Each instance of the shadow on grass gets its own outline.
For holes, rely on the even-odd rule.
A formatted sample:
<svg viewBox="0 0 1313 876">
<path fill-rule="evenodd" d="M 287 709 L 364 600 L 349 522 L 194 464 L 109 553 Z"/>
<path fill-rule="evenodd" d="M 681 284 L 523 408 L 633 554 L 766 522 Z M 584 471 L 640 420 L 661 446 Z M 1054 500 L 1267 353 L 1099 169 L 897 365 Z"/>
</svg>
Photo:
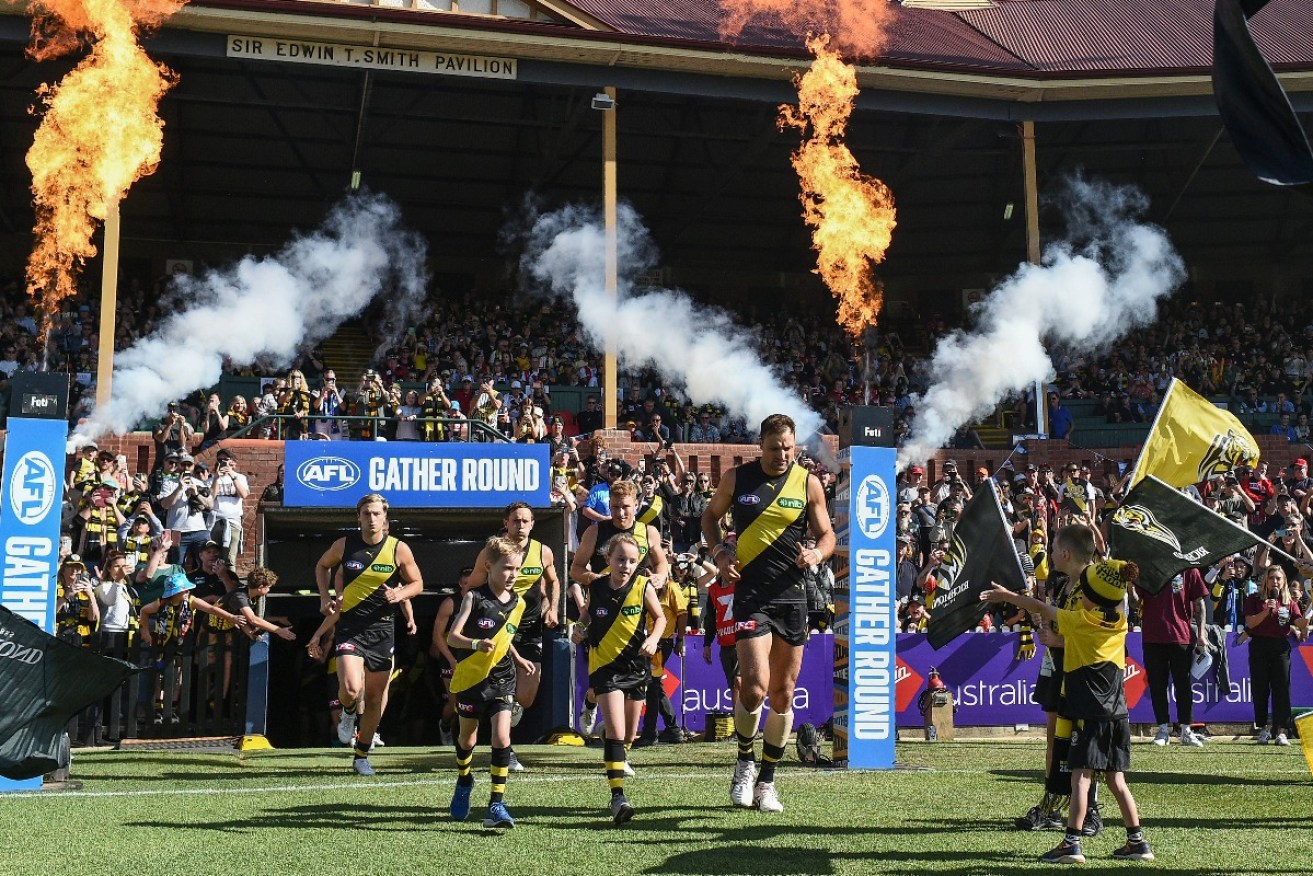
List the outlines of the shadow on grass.
<svg viewBox="0 0 1313 876">
<path fill-rule="evenodd" d="M 290 827 L 305 830 L 328 829 L 352 829 L 391 832 L 431 827 L 437 818 L 446 819 L 446 811 L 427 810 L 411 806 L 368 806 L 354 805 L 350 807 L 323 804 L 264 809 L 257 814 L 238 819 L 180 822 L 171 820 L 126 822 L 124 826 L 193 831 L 213 831 L 235 833 L 253 833 L 263 830 L 284 830 Z"/>
<path fill-rule="evenodd" d="M 1132 791 L 1137 785 L 1154 784 L 1185 785 L 1191 784 L 1265 787 L 1307 785 L 1308 779 L 1277 779 L 1239 776 L 1232 774 L 1225 775 L 1138 771 L 1133 769 L 1127 775 Z M 1010 781 L 1038 782 L 1040 774 L 1034 770 L 1018 770 L 1000 769 L 986 771 L 987 775 Z"/>
</svg>

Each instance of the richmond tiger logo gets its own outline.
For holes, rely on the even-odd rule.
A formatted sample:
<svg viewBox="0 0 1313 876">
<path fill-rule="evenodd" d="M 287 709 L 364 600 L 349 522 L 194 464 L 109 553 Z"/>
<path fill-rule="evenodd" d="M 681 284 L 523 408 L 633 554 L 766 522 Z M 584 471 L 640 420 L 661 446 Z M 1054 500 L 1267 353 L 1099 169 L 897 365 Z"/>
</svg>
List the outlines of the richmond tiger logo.
<svg viewBox="0 0 1313 876">
<path fill-rule="evenodd" d="M 1258 462 L 1260 452 L 1247 435 L 1229 428 L 1225 434 L 1219 434 L 1214 437 L 1208 449 L 1203 455 L 1198 467 L 1198 479 L 1202 481 L 1213 475 L 1228 473 L 1240 465 L 1252 466 Z"/>
<path fill-rule="evenodd" d="M 1149 509 L 1141 505 L 1123 505 L 1114 512 L 1111 523 L 1124 529 L 1156 540 L 1172 547 L 1178 554 L 1182 549 L 1176 534 L 1161 524 Z"/>
</svg>

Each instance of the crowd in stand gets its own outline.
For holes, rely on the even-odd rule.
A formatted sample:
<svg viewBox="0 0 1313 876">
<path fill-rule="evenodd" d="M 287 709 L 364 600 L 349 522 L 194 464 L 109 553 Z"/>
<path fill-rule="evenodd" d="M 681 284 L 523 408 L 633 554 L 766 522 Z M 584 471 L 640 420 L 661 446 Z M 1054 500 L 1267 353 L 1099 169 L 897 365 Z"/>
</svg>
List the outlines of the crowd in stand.
<svg viewBox="0 0 1313 876">
<path fill-rule="evenodd" d="M 570 435 L 600 426 L 600 405 L 577 412 L 552 407 L 552 387 L 602 388 L 603 358 L 584 335 L 570 308 L 560 302 L 518 301 L 467 295 L 434 300 L 425 320 L 396 337 L 373 337 L 381 355 L 364 374 L 335 374 L 319 349 L 306 349 L 286 368 L 256 363 L 226 368 L 231 376 L 268 378 L 257 397 L 216 398 L 201 391 L 179 402 L 190 427 L 209 441 L 241 431 L 260 419 L 253 436 L 421 440 L 468 439 L 542 441 L 556 416 Z M 1154 325 L 1131 333 L 1110 350 L 1092 355 L 1058 354 L 1050 404 L 1050 435 L 1073 438 L 1064 400 L 1090 400 L 1096 415 L 1113 424 L 1150 422 L 1173 376 L 1205 395 L 1224 400 L 1239 416 L 1295 443 L 1309 441 L 1313 411 L 1313 325 L 1294 325 L 1271 303 L 1202 304 L 1180 300 L 1167 305 Z M 876 332 L 856 344 L 824 314 L 749 309 L 740 317 L 755 337 L 761 358 L 835 430 L 842 407 L 863 402 L 894 407 L 896 436 L 904 440 L 915 422 L 915 397 L 927 388 L 927 353 L 932 340 L 953 328 L 938 316 Z M 0 286 L 0 375 L 45 368 L 71 373 L 75 388 L 70 418 L 85 417 L 94 394 L 99 321 L 97 298 L 87 293 L 63 302 L 45 346 L 38 345 L 36 315 L 18 281 Z M 619 424 L 640 435 L 693 443 L 752 442 L 751 425 L 719 408 L 693 399 L 652 371 L 620 373 Z M 166 277 L 150 283 L 127 279 L 120 290 L 115 347 L 121 351 L 155 327 L 171 306 Z M 1034 397 L 1027 392 L 1001 402 L 1000 411 L 1016 429 L 1035 429 Z M 973 431 L 963 428 L 949 445 L 962 450 L 979 445 Z"/>
</svg>

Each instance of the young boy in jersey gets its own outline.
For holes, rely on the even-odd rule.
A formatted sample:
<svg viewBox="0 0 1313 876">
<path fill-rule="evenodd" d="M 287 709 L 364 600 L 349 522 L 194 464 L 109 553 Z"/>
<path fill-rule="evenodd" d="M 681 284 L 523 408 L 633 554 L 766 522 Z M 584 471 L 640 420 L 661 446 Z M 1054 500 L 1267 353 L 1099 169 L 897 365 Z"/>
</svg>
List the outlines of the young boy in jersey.
<svg viewBox="0 0 1313 876">
<path fill-rule="evenodd" d="M 1102 771 L 1121 812 L 1127 833 L 1127 843 L 1111 854 L 1116 860 L 1151 861 L 1155 858 L 1140 828 L 1138 808 L 1124 777 L 1130 762 L 1130 729 L 1124 689 L 1126 618 L 1121 608 L 1128 587 L 1139 576 L 1135 564 L 1110 559 L 1087 565 L 1077 578 L 1076 589 L 1081 604 L 1064 609 L 998 586 L 980 596 L 983 601 L 1007 602 L 1055 624 L 1057 632 L 1064 638 L 1064 714 L 1075 723 L 1068 761 L 1071 769 L 1071 802 L 1064 841 L 1038 859 L 1043 863 L 1082 864 L 1086 861 L 1081 845 L 1081 832 L 1089 789 L 1095 772 Z"/>
<path fill-rule="evenodd" d="M 585 610 L 572 636 L 576 644 L 589 643 L 589 684 L 602 708 L 605 727 L 604 762 L 612 796 L 610 810 L 616 826 L 632 819 L 635 810 L 624 794 L 626 748 L 636 737 L 650 676 L 650 660 L 657 650 L 666 622 L 656 593 L 647 576 L 639 574 L 640 553 L 638 542 L 631 534 L 623 533 L 613 536 L 603 549 L 609 566 L 608 574 L 589 583 Z"/>
<path fill-rule="evenodd" d="M 449 690 L 456 697 L 459 726 L 455 743 L 458 777 L 449 812 L 456 821 L 468 817 L 473 784 L 472 761 L 480 720 L 487 716 L 491 728 L 490 801 L 484 828 L 513 828 L 515 823 L 503 799 L 512 756 L 510 735 L 517 669 L 532 676 L 537 666 L 519 655 L 512 643 L 525 609 L 525 601 L 514 590 L 523 557 L 522 548 L 505 538 L 495 536 L 486 542 L 483 555 L 491 560 L 485 585 L 468 590 L 446 640 L 456 660 Z"/>
<path fill-rule="evenodd" d="M 154 724 L 162 724 L 164 719 L 165 672 L 177 670 L 176 661 L 181 645 L 192 625 L 195 611 L 200 611 L 244 627 L 246 619 L 192 596 L 190 592 L 196 586 L 181 572 L 174 572 L 167 580 L 160 598 L 145 605 L 140 610 L 139 619 L 142 644 L 148 649 L 157 671 L 157 686 Z M 178 723 L 181 718 L 175 713 L 170 716 L 171 723 Z"/>
</svg>

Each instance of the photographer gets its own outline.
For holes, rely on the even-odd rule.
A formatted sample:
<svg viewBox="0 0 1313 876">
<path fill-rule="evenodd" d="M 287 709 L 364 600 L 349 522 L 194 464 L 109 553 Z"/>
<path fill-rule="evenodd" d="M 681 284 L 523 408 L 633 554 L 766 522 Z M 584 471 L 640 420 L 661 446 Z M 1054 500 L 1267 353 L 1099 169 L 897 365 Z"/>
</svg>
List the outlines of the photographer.
<svg viewBox="0 0 1313 876">
<path fill-rule="evenodd" d="M 492 428 L 496 429 L 497 416 L 504 404 L 499 394 L 493 387 L 492 380 L 482 380 L 473 398 L 473 407 L 469 419 L 480 421 Z M 479 440 L 488 440 L 487 434 L 483 434 Z"/>
<path fill-rule="evenodd" d="M 342 414 L 345 409 L 345 397 L 338 387 L 334 370 L 330 369 L 323 376 L 321 387 L 311 393 L 311 408 L 313 413 L 326 419 L 317 418 L 312 423 L 312 430 L 330 440 L 345 440 L 348 434 L 344 423 L 331 417 Z"/>
<path fill-rule="evenodd" d="M 420 403 L 420 412 L 422 421 L 421 430 L 423 440 L 431 442 L 448 440 L 446 424 L 434 421 L 447 417 L 452 403 L 445 390 L 441 376 L 434 375 L 428 382 L 426 391 Z"/>
<path fill-rule="evenodd" d="M 208 396 L 206 406 L 203 412 L 201 422 L 202 440 L 195 451 L 198 455 L 218 442 L 229 427 L 229 415 L 222 409 L 220 397 L 213 393 Z"/>
<path fill-rule="evenodd" d="M 156 457 L 161 460 L 171 453 L 182 453 L 190 448 L 194 432 L 193 427 L 180 412 L 179 402 L 173 401 L 168 403 L 167 411 L 152 431 L 156 447 Z"/>
<path fill-rule="evenodd" d="M 1287 734 L 1292 730 L 1290 690 L 1291 633 L 1301 640 L 1307 637 L 1308 621 L 1293 598 L 1285 569 L 1278 565 L 1266 566 L 1260 576 L 1257 593 L 1247 597 L 1244 604 L 1245 619 L 1251 639 L 1249 645 L 1249 661 L 1256 726 L 1260 728 L 1256 743 L 1265 744 L 1274 739 L 1278 746 L 1289 745 Z M 1271 702 L 1271 725 L 1267 724 Z"/>
<path fill-rule="evenodd" d="M 166 528 L 180 533 L 177 562 L 185 565 L 210 538 L 210 528 L 206 518 L 213 505 L 211 489 L 205 481 L 197 477 L 194 471 L 195 461 L 189 454 L 183 453 L 178 458 L 179 473 L 177 483 L 172 492 L 163 499 L 162 505 L 167 514 Z"/>
<path fill-rule="evenodd" d="M 98 628 L 101 616 L 99 604 L 95 597 L 94 583 L 88 572 L 87 566 L 78 554 L 72 554 L 61 563 L 58 574 L 55 613 L 57 637 L 78 647 L 91 648 L 94 643 L 94 634 Z"/>
<path fill-rule="evenodd" d="M 215 521 L 211 531 L 212 538 L 222 549 L 223 555 L 230 567 L 235 567 L 243 546 L 244 526 L 244 502 L 250 491 L 247 477 L 237 470 L 235 456 L 224 447 L 216 454 L 216 469 L 209 485 L 212 494 Z"/>
<path fill-rule="evenodd" d="M 386 394 L 377 372 L 368 368 L 362 375 L 356 391 L 351 398 L 350 411 L 353 416 L 373 418 L 364 420 L 353 420 L 351 424 L 351 435 L 353 440 L 374 440 L 380 436 L 380 419 L 386 402 Z"/>
</svg>

